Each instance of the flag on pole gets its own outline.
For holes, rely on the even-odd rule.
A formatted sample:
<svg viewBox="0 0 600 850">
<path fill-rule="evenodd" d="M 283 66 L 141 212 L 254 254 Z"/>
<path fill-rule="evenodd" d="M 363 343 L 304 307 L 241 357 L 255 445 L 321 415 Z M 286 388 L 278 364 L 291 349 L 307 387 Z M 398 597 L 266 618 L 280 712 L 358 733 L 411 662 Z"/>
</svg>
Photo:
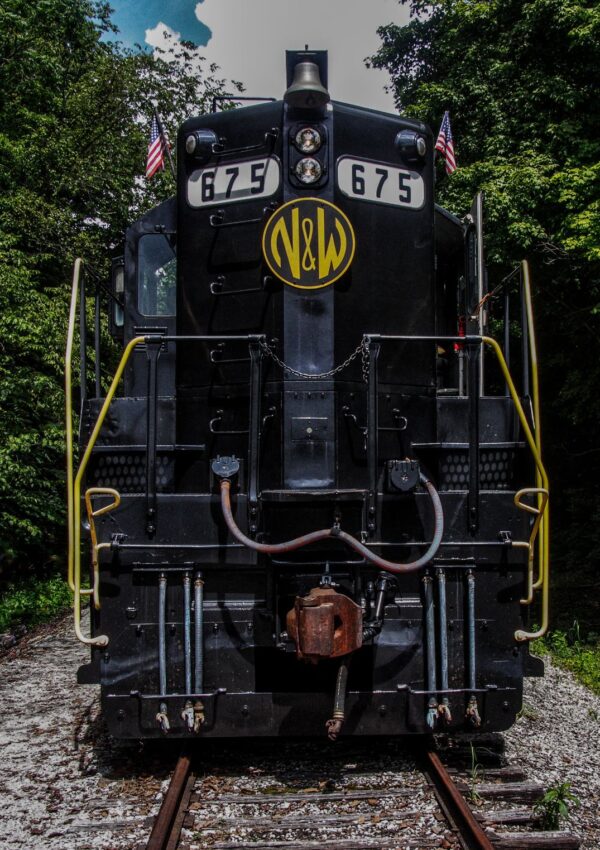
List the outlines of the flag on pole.
<svg viewBox="0 0 600 850">
<path fill-rule="evenodd" d="M 151 128 L 150 141 L 148 149 L 146 168 L 146 178 L 149 179 L 159 170 L 164 170 L 164 150 L 166 143 L 155 112 L 153 118 Z"/>
<path fill-rule="evenodd" d="M 456 164 L 454 150 L 453 138 L 450 123 L 449 112 L 445 111 L 434 150 L 439 151 L 445 160 L 446 174 L 452 174 L 456 169 Z"/>
</svg>

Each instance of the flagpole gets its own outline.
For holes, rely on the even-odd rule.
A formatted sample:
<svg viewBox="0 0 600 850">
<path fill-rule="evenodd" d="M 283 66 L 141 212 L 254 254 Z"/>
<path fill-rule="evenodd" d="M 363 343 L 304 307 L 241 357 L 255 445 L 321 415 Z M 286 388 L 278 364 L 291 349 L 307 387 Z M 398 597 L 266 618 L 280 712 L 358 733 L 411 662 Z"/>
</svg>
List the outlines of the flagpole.
<svg viewBox="0 0 600 850">
<path fill-rule="evenodd" d="M 154 115 L 156 119 L 164 148 L 166 149 L 168 160 L 173 178 L 176 183 L 176 171 L 170 148 L 164 129 L 160 115 L 156 106 L 154 106 Z"/>
</svg>

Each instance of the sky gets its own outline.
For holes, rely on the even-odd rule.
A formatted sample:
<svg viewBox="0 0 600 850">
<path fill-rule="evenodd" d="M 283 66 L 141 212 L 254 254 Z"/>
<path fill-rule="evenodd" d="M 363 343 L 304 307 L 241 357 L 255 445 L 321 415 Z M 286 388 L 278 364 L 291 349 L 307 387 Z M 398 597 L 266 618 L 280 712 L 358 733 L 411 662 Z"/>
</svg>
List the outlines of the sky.
<svg viewBox="0 0 600 850">
<path fill-rule="evenodd" d="M 387 72 L 365 68 L 364 59 L 376 51 L 381 42 L 376 32 L 378 26 L 393 23 L 401 24 L 407 21 L 408 13 L 398 0 L 200 0 L 112 0 L 114 23 L 120 28 L 119 38 L 128 45 L 137 43 L 150 48 L 164 43 L 164 30 L 199 44 L 206 59 L 219 65 L 223 77 L 244 82 L 247 95 L 281 98 L 285 87 L 285 49 L 327 49 L 329 53 L 329 90 L 333 99 L 387 111 L 395 111 L 392 96 L 383 90 L 389 79 Z"/>
</svg>

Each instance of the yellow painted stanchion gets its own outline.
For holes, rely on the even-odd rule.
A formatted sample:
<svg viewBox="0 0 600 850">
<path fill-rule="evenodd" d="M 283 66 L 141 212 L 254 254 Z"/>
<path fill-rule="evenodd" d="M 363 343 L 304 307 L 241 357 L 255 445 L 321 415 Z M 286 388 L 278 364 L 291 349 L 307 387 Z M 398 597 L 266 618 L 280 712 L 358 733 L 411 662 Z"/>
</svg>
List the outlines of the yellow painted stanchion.
<svg viewBox="0 0 600 850">
<path fill-rule="evenodd" d="M 534 584 L 533 579 L 535 552 L 535 544 L 547 504 L 549 495 L 547 491 L 541 488 L 524 488 L 518 491 L 514 497 L 514 504 L 520 509 L 532 514 L 536 517 L 527 546 L 528 550 L 528 592 L 526 598 L 520 600 L 521 604 L 528 605 L 532 603 L 534 596 Z M 523 502 L 524 497 L 532 494 L 538 496 L 538 503 L 534 506 Z"/>
<path fill-rule="evenodd" d="M 491 337 L 483 336 L 482 341 L 493 349 L 498 361 L 520 421 L 525 437 L 533 456 L 541 485 L 538 499 L 542 497 L 542 491 L 546 492 L 546 504 L 540 508 L 540 522 L 548 510 L 549 487 L 548 478 L 537 443 L 529 424 L 501 349 L 498 343 Z M 547 632 L 549 617 L 549 541 L 546 522 L 540 535 L 542 539 L 540 573 L 541 577 L 542 607 L 541 627 L 535 632 L 528 632 L 520 629 L 515 632 L 515 639 L 520 642 L 536 639 L 543 636 Z"/>
<path fill-rule="evenodd" d="M 74 624 L 77 637 L 84 644 L 103 647 L 107 645 L 109 639 L 105 634 L 91 638 L 86 638 L 81 631 L 81 596 L 88 592 L 81 589 L 81 484 L 93 449 L 95 445 L 110 406 L 128 361 L 135 347 L 146 340 L 142 335 L 132 339 L 125 348 L 87 445 L 74 480 L 72 493 L 73 503 L 73 513 L 72 532 L 69 536 L 69 562 L 73 564 L 74 604 Z M 98 544 L 98 549 L 109 544 Z M 110 505 L 108 509 L 113 509 L 117 505 Z"/>
<path fill-rule="evenodd" d="M 72 352 L 76 321 L 77 299 L 81 272 L 83 261 L 78 257 L 74 264 L 65 358 L 65 430 L 67 477 L 67 520 L 68 542 L 68 583 L 71 591 L 75 591 L 73 568 L 73 460 L 72 383 Z"/>
<path fill-rule="evenodd" d="M 120 505 L 121 499 L 120 495 L 115 489 L 106 487 L 91 487 L 86 490 L 84 498 L 90 529 L 91 546 L 92 556 L 93 584 L 91 591 L 87 591 L 81 590 L 81 594 L 92 595 L 94 606 L 96 610 L 100 610 L 99 585 L 99 561 L 98 554 L 101 549 L 106 548 L 110 548 L 110 543 L 98 543 L 95 522 L 95 518 L 112 511 Z M 96 496 L 111 496 L 114 500 L 110 503 L 94 510 L 92 500 Z"/>
<path fill-rule="evenodd" d="M 529 268 L 529 263 L 525 260 L 521 264 L 521 275 L 527 320 L 532 388 L 532 399 L 534 426 L 534 435 L 539 454 L 542 455 L 541 442 L 541 427 L 539 381 L 537 350 Z M 533 583 L 533 589 L 539 589 L 543 583 L 542 566 L 544 558 L 544 548 L 549 548 L 549 505 L 542 513 L 540 532 L 538 540 L 538 558 L 539 566 L 538 577 Z M 541 488 L 542 484 L 538 469 L 536 469 L 536 487 Z M 538 496 L 538 508 L 541 508 L 541 496 Z"/>
</svg>

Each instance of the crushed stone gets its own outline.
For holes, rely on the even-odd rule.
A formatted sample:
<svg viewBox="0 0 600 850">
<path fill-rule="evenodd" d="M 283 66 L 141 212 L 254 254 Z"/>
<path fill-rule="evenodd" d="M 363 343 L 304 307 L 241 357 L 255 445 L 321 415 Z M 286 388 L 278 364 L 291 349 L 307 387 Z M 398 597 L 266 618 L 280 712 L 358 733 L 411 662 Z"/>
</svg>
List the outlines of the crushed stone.
<svg viewBox="0 0 600 850">
<path fill-rule="evenodd" d="M 171 742 L 146 744 L 113 741 L 102 722 L 97 688 L 76 685 L 76 668 L 88 660 L 88 649 L 75 641 L 69 617 L 30 633 L 0 656 L 0 703 L 2 707 L 0 789 L 0 850 L 127 850 L 144 845 L 166 788 L 178 752 Z M 515 726 L 505 735 L 508 764 L 523 767 L 529 779 L 548 787 L 567 780 L 580 802 L 564 825 L 582 837 L 582 850 L 600 850 L 600 699 L 546 659 L 546 678 L 526 680 L 524 709 Z M 261 743 L 254 754 L 244 754 L 236 782 L 244 785 L 249 777 L 262 774 Z M 369 773 L 374 753 L 368 749 L 354 757 L 359 771 Z M 232 805 L 219 813 L 237 818 L 241 813 Z M 369 776 L 369 782 L 384 782 L 385 775 Z M 234 753 L 235 742 L 227 742 L 227 748 Z M 206 777 L 206 790 L 210 789 L 210 776 Z"/>
</svg>

